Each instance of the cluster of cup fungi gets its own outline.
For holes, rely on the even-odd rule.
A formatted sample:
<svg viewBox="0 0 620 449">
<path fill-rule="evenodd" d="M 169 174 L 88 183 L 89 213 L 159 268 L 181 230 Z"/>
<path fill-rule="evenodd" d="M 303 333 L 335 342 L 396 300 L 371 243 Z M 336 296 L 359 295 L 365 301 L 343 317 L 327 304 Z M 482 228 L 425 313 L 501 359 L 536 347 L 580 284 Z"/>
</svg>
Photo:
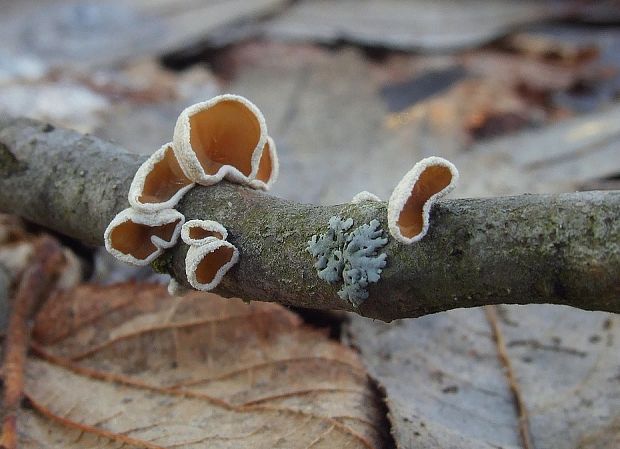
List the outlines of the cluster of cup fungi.
<svg viewBox="0 0 620 449">
<path fill-rule="evenodd" d="M 278 160 L 275 144 L 268 134 L 264 117 L 258 108 L 244 97 L 233 95 L 221 95 L 210 100 L 192 105 L 181 113 L 174 129 L 172 142 L 164 145 L 144 162 L 137 171 L 130 187 L 128 198 L 130 207 L 122 211 L 111 221 L 104 234 L 106 249 L 119 260 L 136 265 L 148 265 L 164 251 L 177 243 L 179 237 L 190 246 L 185 261 L 187 280 L 194 289 L 209 291 L 216 287 L 226 273 L 239 259 L 239 250 L 227 240 L 228 232 L 224 226 L 212 220 L 192 220 L 185 222 L 185 218 L 175 207 L 183 196 L 196 185 L 211 186 L 224 179 L 256 189 L 268 190 L 278 176 Z"/>
<path fill-rule="evenodd" d="M 239 250 L 227 240 L 229 231 L 221 224 L 212 220 L 186 220 L 182 213 L 174 208 L 185 194 L 196 185 L 210 186 L 224 180 L 260 190 L 269 190 L 278 177 L 278 159 L 275 143 L 268 133 L 264 117 L 258 108 L 244 97 L 227 94 L 188 107 L 179 116 L 174 129 L 172 142 L 165 144 L 145 161 L 137 171 L 130 187 L 128 198 L 130 207 L 118 213 L 105 230 L 104 237 L 106 249 L 119 260 L 139 266 L 150 264 L 167 249 L 177 244 L 179 237 L 189 246 L 185 262 L 187 280 L 194 289 L 206 291 L 214 289 L 228 271 L 240 258 Z M 438 157 L 429 157 L 417 163 L 399 182 L 388 201 L 387 218 L 389 234 L 404 245 L 420 241 L 428 231 L 431 205 L 452 190 L 458 178 L 458 170 L 448 161 Z M 378 197 L 368 192 L 360 192 L 351 202 L 379 201 Z"/>
</svg>

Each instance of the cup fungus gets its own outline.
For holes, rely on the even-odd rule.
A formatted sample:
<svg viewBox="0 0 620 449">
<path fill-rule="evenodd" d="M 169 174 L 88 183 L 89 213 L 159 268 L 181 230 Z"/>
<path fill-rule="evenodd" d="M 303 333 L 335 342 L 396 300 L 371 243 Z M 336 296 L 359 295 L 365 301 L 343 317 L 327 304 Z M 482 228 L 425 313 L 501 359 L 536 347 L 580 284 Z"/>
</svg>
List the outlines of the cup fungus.
<svg viewBox="0 0 620 449">
<path fill-rule="evenodd" d="M 267 140 L 264 147 L 256 175 L 250 180 L 250 186 L 256 189 L 269 190 L 270 188 L 277 179 L 279 172 L 279 163 L 275 143 L 271 137 L 267 135 Z"/>
<path fill-rule="evenodd" d="M 183 224 L 181 231 L 181 237 L 184 242 L 189 245 L 199 246 L 205 244 L 212 239 L 226 240 L 228 236 L 228 233 L 225 227 L 216 221 L 208 220 L 190 220 Z"/>
<path fill-rule="evenodd" d="M 370 192 L 366 191 L 362 191 L 358 193 L 352 198 L 351 203 L 356 204 L 357 204 L 368 201 L 374 202 L 378 202 L 382 200 L 376 195 Z"/>
<path fill-rule="evenodd" d="M 431 207 L 436 200 L 453 190 L 458 179 L 458 171 L 452 163 L 440 157 L 429 157 L 420 161 L 403 177 L 394 190 L 388 202 L 387 216 L 389 232 L 399 241 L 406 244 L 410 244 L 420 240 L 425 236 L 429 228 L 429 216 Z"/>
<path fill-rule="evenodd" d="M 172 149 L 172 144 L 168 142 L 146 160 L 140 167 L 136 173 L 130 187 L 128 199 L 131 206 L 145 212 L 154 212 L 158 210 L 173 208 L 187 191 L 195 185 L 184 174 L 178 162 Z"/>
<path fill-rule="evenodd" d="M 186 176 L 194 182 L 204 185 L 213 185 L 225 177 L 231 181 L 247 185 L 254 179 L 267 186 L 272 177 L 274 162 L 270 149 L 275 147 L 267 143 L 267 129 L 263 115 L 253 103 L 241 96 L 227 94 L 215 97 L 208 101 L 195 104 L 187 108 L 180 114 L 174 130 L 173 147 L 178 160 Z M 264 148 L 268 156 L 263 160 Z"/>
<path fill-rule="evenodd" d="M 131 207 L 118 214 L 108 226 L 104 234 L 106 249 L 120 260 L 137 265 L 148 265 L 166 249 L 175 245 L 179 235 L 190 246 L 186 258 L 186 272 L 189 283 L 198 290 L 210 290 L 217 286 L 227 271 L 238 261 L 239 253 L 236 247 L 227 241 L 228 231 L 218 222 L 207 220 L 192 220 L 184 224 L 184 216 L 174 208 L 185 193 L 196 183 L 207 186 L 215 184 L 224 178 L 257 189 L 268 190 L 278 177 L 279 166 L 275 142 L 268 135 L 264 117 L 256 106 L 241 96 L 226 94 L 188 107 L 180 115 L 174 129 L 173 142 L 163 146 L 142 164 L 132 182 L 128 198 Z M 172 292 L 179 292 L 179 285 L 174 281 L 169 285 Z"/>
<path fill-rule="evenodd" d="M 184 215 L 173 209 L 166 209 L 151 214 L 143 213 L 131 207 L 120 212 L 110 223 L 106 229 L 104 235 L 105 246 L 108 252 L 120 260 L 135 265 L 147 265 L 160 255 L 164 249 L 174 246 L 178 239 L 184 220 Z"/>
<path fill-rule="evenodd" d="M 213 238 L 204 244 L 196 246 L 191 244 L 186 256 L 186 273 L 187 279 L 191 286 L 198 290 L 209 291 L 216 287 L 230 268 L 236 264 L 239 258 L 239 253 L 236 247 L 227 241 Z"/>
</svg>

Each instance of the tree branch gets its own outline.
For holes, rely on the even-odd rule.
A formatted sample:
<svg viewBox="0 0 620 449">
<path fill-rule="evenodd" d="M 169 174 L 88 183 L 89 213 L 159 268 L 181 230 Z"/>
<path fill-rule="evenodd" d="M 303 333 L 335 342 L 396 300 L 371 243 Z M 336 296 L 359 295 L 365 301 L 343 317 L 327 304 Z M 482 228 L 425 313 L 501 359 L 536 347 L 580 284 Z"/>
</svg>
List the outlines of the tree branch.
<svg viewBox="0 0 620 449">
<path fill-rule="evenodd" d="M 216 291 L 223 295 L 312 308 L 353 310 L 365 316 L 386 320 L 418 316 L 450 309 L 504 303 L 520 304 L 537 303 L 563 304 L 590 310 L 620 311 L 620 192 L 588 192 L 553 195 L 524 195 L 512 197 L 448 200 L 438 203 L 432 210 L 430 232 L 421 242 L 404 246 L 391 238 L 383 250 L 389 256 L 379 283 L 370 284 L 368 299 L 357 310 L 337 296 L 339 285 L 329 284 L 319 279 L 313 266 L 314 260 L 305 248 L 312 235 L 325 232 L 330 216 L 352 217 L 356 226 L 378 219 L 386 230 L 386 204 L 381 202 L 322 206 L 296 204 L 223 181 L 215 186 L 193 188 L 177 207 L 188 220 L 196 218 L 218 220 L 229 230 L 229 240 L 240 249 L 240 261 L 226 276 Z M 89 244 L 101 245 L 104 229 L 116 213 L 128 206 L 127 194 L 133 175 L 145 157 L 129 153 L 111 143 L 26 119 L 0 119 L 0 210 L 13 213 Z M 184 261 L 188 246 L 181 243 L 161 257 L 155 265 L 168 271 L 181 283 L 186 285 Z"/>
</svg>

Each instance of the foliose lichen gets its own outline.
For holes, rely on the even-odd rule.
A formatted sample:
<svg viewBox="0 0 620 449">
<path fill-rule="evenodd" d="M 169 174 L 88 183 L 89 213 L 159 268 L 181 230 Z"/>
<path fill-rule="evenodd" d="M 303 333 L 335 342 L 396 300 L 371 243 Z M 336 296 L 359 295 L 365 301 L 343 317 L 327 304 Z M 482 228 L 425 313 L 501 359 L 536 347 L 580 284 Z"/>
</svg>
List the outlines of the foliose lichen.
<svg viewBox="0 0 620 449">
<path fill-rule="evenodd" d="M 367 287 L 369 283 L 375 283 L 379 281 L 382 270 L 385 266 L 387 256 L 384 252 L 378 255 L 378 251 L 389 241 L 384 236 L 378 220 L 373 220 L 369 223 L 362 225 L 354 230 L 347 236 L 343 254 L 344 261 L 343 276 L 344 285 L 338 293 L 341 298 L 347 300 L 357 307 L 368 297 Z"/>
<path fill-rule="evenodd" d="M 373 220 L 369 223 L 360 226 L 349 232 L 354 223 L 351 218 L 345 220 L 334 215 L 329 221 L 328 231 L 324 234 L 314 235 L 308 243 L 307 251 L 318 260 L 314 265 L 320 278 L 330 283 L 342 281 L 343 285 L 337 294 L 343 299 L 349 302 L 355 307 L 359 307 L 368 297 L 368 285 L 379 281 L 382 270 L 386 264 L 387 254 L 378 252 L 387 242 L 378 220 Z"/>
<path fill-rule="evenodd" d="M 351 218 L 344 220 L 336 216 L 332 216 L 329 221 L 329 227 L 327 233 L 319 236 L 314 235 L 308 243 L 307 248 L 311 255 L 317 259 L 314 265 L 320 278 L 330 283 L 336 282 L 340 279 L 344 265 L 343 255 L 342 251 L 344 247 L 346 236 L 345 232 L 349 230 L 353 224 L 353 219 Z"/>
</svg>

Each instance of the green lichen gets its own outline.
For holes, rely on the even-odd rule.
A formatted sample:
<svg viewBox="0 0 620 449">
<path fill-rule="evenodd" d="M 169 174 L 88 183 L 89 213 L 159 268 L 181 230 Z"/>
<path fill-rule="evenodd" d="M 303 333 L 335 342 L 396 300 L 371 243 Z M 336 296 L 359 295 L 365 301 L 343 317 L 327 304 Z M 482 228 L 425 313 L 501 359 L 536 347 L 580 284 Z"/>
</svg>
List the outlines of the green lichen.
<svg viewBox="0 0 620 449">
<path fill-rule="evenodd" d="M 350 218 L 346 220 L 336 216 L 332 216 L 329 221 L 328 231 L 324 234 L 314 235 L 308 243 L 307 250 L 317 260 L 314 266 L 320 279 L 330 283 L 343 282 L 343 286 L 338 293 L 339 297 L 349 302 L 355 307 L 359 307 L 368 297 L 368 285 L 379 281 L 382 270 L 385 266 L 387 257 L 385 253 L 378 254 L 379 250 L 388 242 L 378 220 L 373 220 L 369 223 L 360 226 L 349 233 L 354 221 Z"/>
</svg>

